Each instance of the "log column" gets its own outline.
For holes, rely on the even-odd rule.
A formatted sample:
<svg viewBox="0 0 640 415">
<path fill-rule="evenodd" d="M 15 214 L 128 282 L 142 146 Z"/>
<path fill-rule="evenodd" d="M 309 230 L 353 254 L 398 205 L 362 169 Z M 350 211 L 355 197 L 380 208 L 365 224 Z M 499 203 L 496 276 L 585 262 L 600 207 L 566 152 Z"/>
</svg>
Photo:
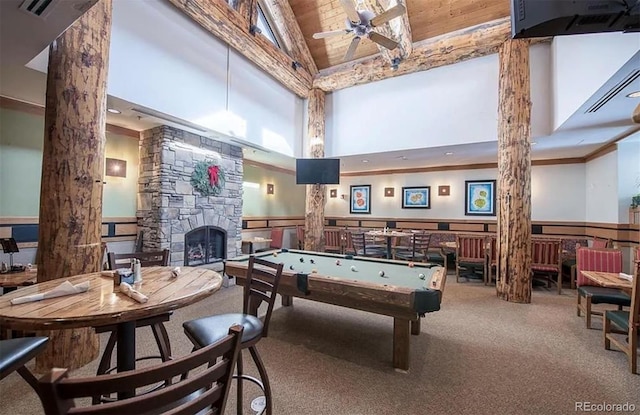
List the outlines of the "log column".
<svg viewBox="0 0 640 415">
<path fill-rule="evenodd" d="M 531 179 L 530 140 L 531 109 L 530 94 L 529 41 L 525 40 L 508 40 L 499 48 L 499 85 L 498 130 L 497 231 L 498 235 L 497 246 L 498 253 L 497 292 L 498 296 L 507 301 L 525 303 L 531 303 Z"/>
<path fill-rule="evenodd" d="M 304 250 L 323 251 L 325 246 L 324 235 L 324 212 L 326 200 L 326 185 L 315 184 L 306 186 L 305 227 L 305 231 Z M 314 158 L 324 158 L 325 126 L 325 92 L 319 89 L 312 89 L 309 94 L 308 103 L 308 126 L 309 148 L 309 157 Z"/>
<path fill-rule="evenodd" d="M 50 45 L 46 96 L 45 125 L 39 219 L 38 262 L 38 282 L 61 279 L 74 275 L 99 271 L 102 263 L 101 237 L 102 233 L 102 203 L 106 117 L 106 90 L 112 11 L 112 0 L 101 0 Z M 96 358 L 99 350 L 99 341 L 92 328 L 46 332 L 51 340 L 46 351 L 37 358 L 36 371 L 44 371 L 52 367 L 78 368 Z"/>
</svg>

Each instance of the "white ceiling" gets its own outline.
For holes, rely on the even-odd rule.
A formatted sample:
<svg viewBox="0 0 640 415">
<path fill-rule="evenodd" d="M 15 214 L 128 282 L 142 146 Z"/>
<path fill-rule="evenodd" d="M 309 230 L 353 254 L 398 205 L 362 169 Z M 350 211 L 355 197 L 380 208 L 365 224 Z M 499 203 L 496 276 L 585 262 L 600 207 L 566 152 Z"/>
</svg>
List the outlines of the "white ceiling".
<svg viewBox="0 0 640 415">
<path fill-rule="evenodd" d="M 80 9 L 94 0 L 70 0 L 62 2 L 65 6 L 55 10 L 46 22 L 30 16 L 22 16 L 23 12 L 16 9 L 23 0 L 0 0 L 0 32 L 1 36 L 0 77 L 0 95 L 43 106 L 45 99 L 46 74 L 23 66 L 36 56 L 30 67 L 46 67 L 47 54 L 41 51 L 74 21 Z M 630 117 L 634 109 L 640 102 L 639 98 L 626 98 L 628 93 L 640 90 L 640 78 L 620 91 L 597 112 L 586 114 L 586 110 L 614 87 L 632 71 L 640 69 L 640 52 L 638 52 L 559 128 L 550 136 L 536 138 L 532 150 L 532 160 L 584 157 L 610 142 L 640 130 L 640 126 L 632 124 Z M 372 154 L 362 154 L 341 158 L 341 171 L 347 172 L 489 163 L 495 163 L 497 159 L 497 141 L 443 147 L 421 148 Z M 140 131 L 162 124 L 168 124 L 204 135 L 213 135 L 194 125 L 160 114 L 153 116 L 134 111 L 133 108 L 141 106 L 108 96 L 108 106 L 120 110 L 121 114 L 107 114 L 108 123 Z M 295 159 L 265 149 L 244 147 L 246 159 L 294 170 Z M 222 136 L 222 140 L 231 142 L 232 137 Z"/>
</svg>

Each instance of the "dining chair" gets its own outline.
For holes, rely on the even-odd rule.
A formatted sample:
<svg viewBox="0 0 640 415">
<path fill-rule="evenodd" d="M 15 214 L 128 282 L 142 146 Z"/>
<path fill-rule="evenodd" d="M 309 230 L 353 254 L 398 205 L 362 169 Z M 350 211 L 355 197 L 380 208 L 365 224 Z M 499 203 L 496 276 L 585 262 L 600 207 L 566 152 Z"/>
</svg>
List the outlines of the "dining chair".
<svg viewBox="0 0 640 415">
<path fill-rule="evenodd" d="M 486 285 L 487 276 L 486 245 L 485 236 L 471 235 L 456 235 L 456 257 L 455 261 L 456 267 L 456 282 L 459 282 L 460 272 L 462 269 L 468 270 L 479 266 L 483 266 L 483 279 Z"/>
<path fill-rule="evenodd" d="M 280 227 L 271 228 L 270 237 L 271 241 L 269 247 L 256 250 L 255 253 L 268 251 L 282 248 L 283 244 L 284 228 Z"/>
<path fill-rule="evenodd" d="M 497 260 L 498 256 L 497 247 L 497 236 L 489 236 L 487 244 L 487 256 L 488 278 L 488 284 L 493 284 L 494 274 L 497 284 Z M 495 274 L 494 273 L 495 268 Z"/>
<path fill-rule="evenodd" d="M 240 326 L 233 326 L 217 341 L 185 356 L 153 366 L 114 374 L 76 378 L 70 377 L 68 369 L 53 369 L 38 381 L 40 396 L 46 415 L 76 414 L 80 415 L 99 414 L 138 414 L 142 415 L 166 413 L 177 414 L 224 413 L 234 368 L 240 352 L 240 341 L 244 329 Z M 166 378 L 173 380 L 169 386 L 155 389 L 148 393 L 95 406 L 75 406 L 82 403 L 75 400 L 98 395 L 109 395 L 125 390 L 132 390 L 138 388 L 149 388 L 157 384 L 165 382 Z"/>
<path fill-rule="evenodd" d="M 410 244 L 407 249 L 401 246 L 394 249 L 394 259 L 406 260 L 407 261 L 427 262 L 428 258 L 428 252 L 430 243 L 431 235 L 430 233 L 422 232 L 416 232 L 411 235 L 410 240 Z"/>
<path fill-rule="evenodd" d="M 352 244 L 353 244 L 355 255 L 360 256 L 372 257 L 381 258 L 386 257 L 386 247 L 373 243 L 373 240 L 367 240 L 366 234 L 362 232 L 357 232 L 355 233 L 351 233 Z"/>
<path fill-rule="evenodd" d="M 592 271 L 618 273 L 622 271 L 623 257 L 622 252 L 617 249 L 597 249 L 582 247 L 577 247 L 576 252 L 577 302 L 577 316 L 581 316 L 582 311 L 586 317 L 586 327 L 590 329 L 592 320 L 591 315 L 603 315 L 602 311 L 593 310 L 592 304 L 609 304 L 618 306 L 618 310 L 626 306 L 630 306 L 631 300 L 628 294 L 618 289 L 603 287 L 582 275 L 582 271 Z"/>
<path fill-rule="evenodd" d="M 324 229 L 325 245 L 325 249 L 324 247 L 325 252 L 343 253 L 343 245 L 342 230 L 338 229 Z"/>
<path fill-rule="evenodd" d="M 303 225 L 297 225 L 296 228 L 297 248 L 301 250 L 304 250 L 305 227 L 304 225 Z"/>
<path fill-rule="evenodd" d="M 557 289 L 559 296 L 562 292 L 562 258 L 561 256 L 562 244 L 560 239 L 532 238 L 531 245 L 531 256 L 532 254 L 531 270 L 533 274 L 542 274 L 546 276 L 547 286 L 553 281 L 552 277 L 555 276 L 555 280 L 557 284 Z"/>
<path fill-rule="evenodd" d="M 611 244 L 612 242 L 610 238 L 609 239 L 603 238 L 594 237 L 592 240 L 590 248 L 600 249 L 605 248 L 612 248 Z"/>
<path fill-rule="evenodd" d="M 604 346 L 606 350 L 611 350 L 611 342 L 628 356 L 630 370 L 632 374 L 637 374 L 638 346 L 638 338 L 640 330 L 640 261 L 635 261 L 633 281 L 632 286 L 631 301 L 629 311 L 617 310 L 606 310 L 604 314 L 603 326 L 604 342 Z M 624 341 L 624 336 L 620 337 L 619 334 L 627 335 Z"/>
<path fill-rule="evenodd" d="M 248 380 L 259 386 L 265 395 L 265 410 L 267 414 L 272 414 L 272 394 L 266 369 L 261 359 L 256 346 L 262 337 L 267 337 L 269 324 L 282 274 L 283 263 L 276 264 L 253 256 L 249 260 L 245 280 L 243 286 L 243 312 L 239 313 L 215 315 L 188 321 L 183 324 L 184 332 L 194 346 L 194 349 L 199 349 L 219 340 L 224 334 L 224 328 L 234 324 L 241 325 L 244 329 L 240 346 L 241 350 L 248 349 L 258 371 L 260 379 L 246 375 L 243 368 L 243 359 L 240 353 L 238 357 L 236 377 L 238 381 L 237 388 L 237 413 L 242 414 L 243 398 L 243 380 Z M 263 320 L 258 319 L 258 309 L 263 302 L 266 303 L 266 313 Z"/>
<path fill-rule="evenodd" d="M 30 361 L 43 351 L 49 341 L 48 337 L 24 337 L 18 338 L 0 340 L 0 381 L 15 371 L 38 393 L 37 378 L 24 366 Z"/>
<path fill-rule="evenodd" d="M 135 360 L 160 359 L 165 362 L 171 358 L 171 349 L 169 337 L 164 323 L 170 320 L 172 312 L 168 312 L 159 315 L 142 319 L 136 321 L 136 329 L 149 326 L 151 329 L 159 351 L 159 355 L 141 357 Z M 169 249 L 165 249 L 161 251 L 128 253 L 120 253 L 108 252 L 108 260 L 110 269 L 114 270 L 121 268 L 125 265 L 129 266 L 132 258 L 140 260 L 141 267 L 158 266 L 168 266 L 170 253 Z M 109 332 L 110 334 L 98 367 L 96 374 L 101 375 L 112 371 L 116 368 L 110 366 L 114 349 L 117 343 L 117 324 L 95 327 L 95 332 L 99 334 Z M 99 402 L 94 401 L 94 404 Z"/>
</svg>

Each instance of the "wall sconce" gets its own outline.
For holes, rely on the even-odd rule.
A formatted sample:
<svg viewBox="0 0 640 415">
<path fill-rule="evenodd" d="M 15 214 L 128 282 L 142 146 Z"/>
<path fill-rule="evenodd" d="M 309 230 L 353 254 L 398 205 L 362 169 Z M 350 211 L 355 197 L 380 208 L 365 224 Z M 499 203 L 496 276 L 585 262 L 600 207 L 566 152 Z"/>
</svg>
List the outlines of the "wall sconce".
<svg viewBox="0 0 640 415">
<path fill-rule="evenodd" d="M 105 174 L 108 176 L 112 176 L 126 178 L 126 161 L 124 160 L 114 159 L 110 158 L 106 158 L 105 167 Z"/>
<path fill-rule="evenodd" d="M 337 189 L 331 189 L 330 192 L 330 198 L 336 198 L 337 196 Z"/>
<path fill-rule="evenodd" d="M 439 186 L 438 189 L 438 195 L 441 196 L 449 196 L 450 194 L 450 187 L 449 185 L 445 185 L 443 186 Z"/>
<path fill-rule="evenodd" d="M 384 196 L 387 197 L 394 197 L 395 192 L 395 188 L 391 187 L 388 187 L 384 188 Z"/>
<path fill-rule="evenodd" d="M 267 195 L 273 195 L 274 193 L 274 184 L 267 184 Z"/>
</svg>

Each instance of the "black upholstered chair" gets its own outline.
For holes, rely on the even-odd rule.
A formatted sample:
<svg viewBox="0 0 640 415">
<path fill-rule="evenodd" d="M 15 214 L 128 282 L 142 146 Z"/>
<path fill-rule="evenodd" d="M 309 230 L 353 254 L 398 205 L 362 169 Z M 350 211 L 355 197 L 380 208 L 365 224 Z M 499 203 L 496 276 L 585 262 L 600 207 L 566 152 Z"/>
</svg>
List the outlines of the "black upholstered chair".
<svg viewBox="0 0 640 415">
<path fill-rule="evenodd" d="M 82 414 L 137 414 L 141 415 L 160 414 L 220 414 L 224 412 L 235 363 L 240 351 L 240 341 L 242 334 L 242 327 L 236 326 L 228 329 L 218 341 L 206 347 L 182 357 L 157 365 L 124 372 L 93 377 L 75 378 L 68 377 L 68 369 L 53 369 L 38 381 L 39 395 L 47 415 Z M 86 406 L 76 406 L 76 404 L 83 405 L 82 401 L 76 402 L 76 399 L 99 395 L 108 395 L 125 390 L 146 389 L 165 381 L 167 379 L 181 379 L 167 387 L 156 389 L 148 393 L 100 405 Z"/>
<path fill-rule="evenodd" d="M 15 371 L 37 392 L 37 381 L 30 371 L 24 365 L 42 352 L 49 340 L 47 337 L 25 337 L 5 340 L 0 340 L 0 380 L 4 379 L 8 375 Z"/>
<path fill-rule="evenodd" d="M 283 268 L 283 263 L 277 264 L 251 256 L 249 260 L 246 277 L 244 283 L 243 306 L 243 313 L 239 313 L 216 315 L 193 320 L 183 323 L 184 332 L 193 344 L 195 349 L 201 348 L 218 340 L 226 331 L 227 327 L 236 324 L 244 327 L 241 346 L 242 349 L 248 349 L 260 375 L 260 380 L 244 374 L 242 356 L 238 356 L 236 376 L 238 380 L 237 391 L 238 413 L 242 413 L 243 391 L 242 384 L 243 380 L 248 380 L 256 384 L 264 391 L 266 404 L 265 409 L 267 414 L 272 414 L 272 397 L 267 372 L 257 350 L 256 345 L 261 338 L 267 336 L 269 324 Z M 266 314 L 263 321 L 258 318 L 258 309 L 263 302 L 267 305 Z"/>
</svg>

